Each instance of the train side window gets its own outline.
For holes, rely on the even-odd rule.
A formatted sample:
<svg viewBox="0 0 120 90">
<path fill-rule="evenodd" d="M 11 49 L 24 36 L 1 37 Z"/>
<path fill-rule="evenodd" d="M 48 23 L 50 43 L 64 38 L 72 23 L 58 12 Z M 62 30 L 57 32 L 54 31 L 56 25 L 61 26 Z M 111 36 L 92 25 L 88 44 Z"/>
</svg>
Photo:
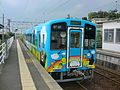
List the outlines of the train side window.
<svg viewBox="0 0 120 90">
<path fill-rule="evenodd" d="M 65 50 L 67 46 L 66 42 L 67 44 L 67 38 L 66 40 L 67 34 L 67 26 L 65 22 L 60 22 L 62 23 L 56 23 L 51 26 L 51 50 Z"/>
<path fill-rule="evenodd" d="M 31 34 L 29 34 L 29 42 L 31 42 Z"/>
<path fill-rule="evenodd" d="M 33 34 L 33 44 L 35 44 L 35 34 Z"/>
<path fill-rule="evenodd" d="M 45 41 L 45 35 L 44 34 L 42 35 L 43 39 L 43 47 L 44 49 Z"/>
<path fill-rule="evenodd" d="M 27 41 L 29 41 L 29 36 L 28 38 L 29 33 L 28 35 L 27 33 Z"/>
<path fill-rule="evenodd" d="M 39 38 L 38 45 L 40 48 L 40 44 L 41 38 L 39 33 Z"/>
<path fill-rule="evenodd" d="M 28 34 L 28 40 L 30 43 L 31 37 L 30 39 L 30 34 Z"/>
<path fill-rule="evenodd" d="M 35 32 L 34 30 L 33 37 L 33 43 L 35 46 Z"/>
<path fill-rule="evenodd" d="M 30 34 L 30 41 L 32 44 L 32 34 Z"/>
</svg>

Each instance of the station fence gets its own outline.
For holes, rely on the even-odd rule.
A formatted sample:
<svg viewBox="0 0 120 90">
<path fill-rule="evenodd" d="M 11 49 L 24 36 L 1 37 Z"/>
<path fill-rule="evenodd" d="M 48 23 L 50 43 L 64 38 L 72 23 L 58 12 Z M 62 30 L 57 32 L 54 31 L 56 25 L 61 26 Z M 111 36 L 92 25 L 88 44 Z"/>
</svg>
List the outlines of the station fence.
<svg viewBox="0 0 120 90">
<path fill-rule="evenodd" d="M 0 45 L 0 65 L 5 62 L 5 61 L 8 57 L 9 53 L 9 49 L 10 49 L 14 40 L 14 37 L 9 38 L 6 42 L 5 42 Z"/>
</svg>

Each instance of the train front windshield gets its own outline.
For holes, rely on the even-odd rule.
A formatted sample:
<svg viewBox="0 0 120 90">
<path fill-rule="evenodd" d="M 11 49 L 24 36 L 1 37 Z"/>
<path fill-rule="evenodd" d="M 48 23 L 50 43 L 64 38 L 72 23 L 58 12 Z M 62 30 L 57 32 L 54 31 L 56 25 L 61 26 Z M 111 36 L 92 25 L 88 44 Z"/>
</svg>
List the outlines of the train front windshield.
<svg viewBox="0 0 120 90">
<path fill-rule="evenodd" d="M 52 25 L 51 30 L 51 50 L 65 50 L 67 46 L 66 44 L 67 40 L 66 36 L 67 38 L 67 32 L 66 28 L 67 30 L 66 23 L 62 22 L 64 23 L 57 23 Z"/>
<path fill-rule="evenodd" d="M 65 22 L 61 22 L 63 23 L 57 23 L 52 25 L 51 30 L 51 50 L 66 50 L 67 45 L 66 41 L 67 43 L 67 26 Z M 95 49 L 95 27 L 91 25 L 87 24 L 85 24 L 84 33 L 84 49 Z M 71 44 L 74 45 L 76 44 Z M 75 39 L 74 41 L 76 41 Z"/>
<path fill-rule="evenodd" d="M 84 49 L 95 49 L 95 27 L 91 25 L 87 24 L 86 23 L 85 27 L 84 31 L 85 29 L 84 33 L 85 31 L 84 36 Z"/>
</svg>

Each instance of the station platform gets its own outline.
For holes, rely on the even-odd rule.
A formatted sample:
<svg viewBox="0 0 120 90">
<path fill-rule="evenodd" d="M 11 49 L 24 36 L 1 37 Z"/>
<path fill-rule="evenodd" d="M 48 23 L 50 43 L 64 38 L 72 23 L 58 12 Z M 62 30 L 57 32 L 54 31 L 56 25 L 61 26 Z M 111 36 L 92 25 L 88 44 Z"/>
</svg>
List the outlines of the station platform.
<svg viewBox="0 0 120 90">
<path fill-rule="evenodd" d="M 46 71 L 41 65 L 32 55 L 29 51 L 20 40 L 15 40 L 13 43 L 13 44 L 9 52 L 9 54 L 10 54 L 8 58 L 4 64 L 4 65 L 0 74 L 0 90 L 63 90 L 57 83 Z"/>
<path fill-rule="evenodd" d="M 120 52 L 118 52 L 107 50 L 101 49 L 97 49 L 97 53 L 101 53 L 105 54 L 116 57 L 120 57 Z"/>
<path fill-rule="evenodd" d="M 99 65 L 105 68 L 106 68 L 116 71 L 118 74 L 120 71 L 120 52 L 110 51 L 102 49 L 97 49 L 97 65 Z"/>
</svg>

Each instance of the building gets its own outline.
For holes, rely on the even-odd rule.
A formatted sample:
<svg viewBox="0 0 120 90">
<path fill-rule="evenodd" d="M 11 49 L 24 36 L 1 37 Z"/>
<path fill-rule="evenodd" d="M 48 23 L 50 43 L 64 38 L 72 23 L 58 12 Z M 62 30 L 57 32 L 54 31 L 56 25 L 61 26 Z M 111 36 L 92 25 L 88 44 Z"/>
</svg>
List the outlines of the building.
<svg viewBox="0 0 120 90">
<path fill-rule="evenodd" d="M 92 22 L 97 24 L 98 22 L 98 24 L 102 22 L 110 20 L 107 18 L 94 18 L 90 20 L 92 21 Z"/>
<path fill-rule="evenodd" d="M 96 24 L 96 33 L 97 31 L 96 35 L 97 33 L 96 38 L 96 42 L 97 48 L 102 48 L 102 32 L 103 26 L 103 22 L 108 21 L 108 18 L 93 18 L 91 21 Z"/>
<path fill-rule="evenodd" d="M 112 20 L 110 21 L 104 21 L 103 24 L 103 30 L 102 34 L 103 32 L 102 39 L 103 37 L 102 42 L 102 49 L 107 50 L 120 52 L 120 20 Z"/>
</svg>

